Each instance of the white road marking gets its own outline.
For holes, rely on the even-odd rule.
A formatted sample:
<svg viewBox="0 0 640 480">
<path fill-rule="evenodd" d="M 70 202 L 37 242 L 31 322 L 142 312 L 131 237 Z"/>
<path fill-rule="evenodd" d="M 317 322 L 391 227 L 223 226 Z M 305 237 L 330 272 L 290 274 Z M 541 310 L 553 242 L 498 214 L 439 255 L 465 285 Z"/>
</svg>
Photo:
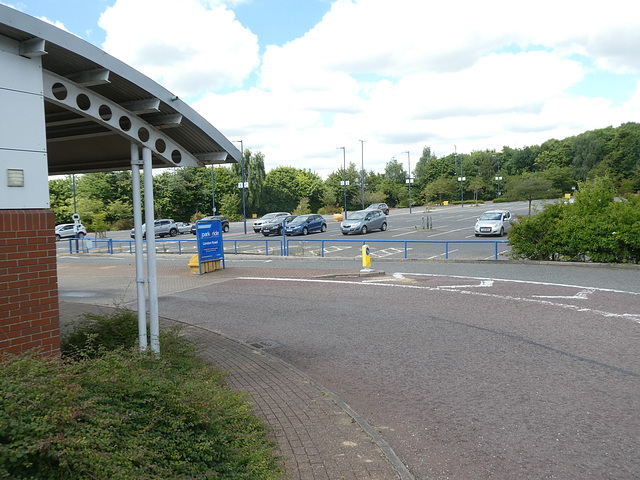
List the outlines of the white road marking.
<svg viewBox="0 0 640 480">
<path fill-rule="evenodd" d="M 593 293 L 595 289 L 586 289 L 579 292 L 572 296 L 550 296 L 532 295 L 533 298 L 547 298 L 568 299 L 584 299 L 584 300 L 588 299 L 588 295 Z"/>
<path fill-rule="evenodd" d="M 452 289 L 454 290 L 447 290 L 448 293 L 453 293 L 491 298 L 503 300 L 538 304 L 580 312 L 592 313 L 607 318 L 619 318 L 632 321 L 640 325 L 640 314 L 622 313 L 615 313 L 568 304 L 553 302 L 548 300 L 497 294 L 475 291 Z M 367 283 L 341 280 L 299 278 L 253 277 L 237 277 L 238 280 L 249 280 L 283 282 L 325 283 L 329 284 L 352 285 L 381 286 L 387 288 L 401 288 L 430 291 L 435 292 L 442 292 L 442 288 L 410 284 L 391 284 L 379 281 L 372 281 Z M 532 281 L 534 282 L 518 280 L 505 280 L 495 279 L 495 281 L 503 281 L 515 283 L 571 287 L 575 286 Z M 454 276 L 430 274 L 402 274 L 403 276 L 408 275 L 457 278 L 476 278 L 472 277 Z M 623 293 L 628 293 L 636 295 L 640 295 L 634 292 L 626 292 L 609 289 L 596 289 L 595 290 Z"/>
<path fill-rule="evenodd" d="M 466 288 L 487 287 L 492 287 L 494 282 L 493 280 L 481 280 L 480 284 L 464 285 L 451 285 L 439 286 L 436 288 L 441 289 L 451 289 Z"/>
</svg>

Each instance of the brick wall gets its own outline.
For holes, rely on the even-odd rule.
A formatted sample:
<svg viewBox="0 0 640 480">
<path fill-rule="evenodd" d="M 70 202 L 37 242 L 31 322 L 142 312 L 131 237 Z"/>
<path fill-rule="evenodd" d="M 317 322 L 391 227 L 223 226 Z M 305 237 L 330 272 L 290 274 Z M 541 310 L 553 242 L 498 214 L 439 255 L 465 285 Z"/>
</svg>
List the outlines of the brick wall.
<svg viewBox="0 0 640 480">
<path fill-rule="evenodd" d="M 18 353 L 33 349 L 38 349 L 47 355 L 58 355 L 60 346 L 60 337 L 56 259 L 56 249 L 54 233 L 55 223 L 55 215 L 48 209 L 29 209 L 27 210 L 0 210 L 0 353 Z"/>
</svg>

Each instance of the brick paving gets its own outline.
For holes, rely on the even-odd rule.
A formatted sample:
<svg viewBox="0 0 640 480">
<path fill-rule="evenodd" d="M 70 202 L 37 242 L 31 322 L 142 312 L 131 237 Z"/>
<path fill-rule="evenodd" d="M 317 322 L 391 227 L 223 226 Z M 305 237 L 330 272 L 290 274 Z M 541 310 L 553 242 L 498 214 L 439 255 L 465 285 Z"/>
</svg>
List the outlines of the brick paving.
<svg viewBox="0 0 640 480">
<path fill-rule="evenodd" d="M 338 479 L 408 479 L 412 478 L 383 441 L 345 404 L 290 365 L 256 348 L 202 328 L 183 324 L 185 334 L 200 346 L 203 357 L 219 368 L 229 372 L 228 382 L 232 388 L 249 394 L 257 413 L 270 427 L 283 459 L 287 479 L 295 480 Z M 63 265 L 59 266 L 60 308 L 62 328 L 67 328 L 84 312 L 107 312 L 116 305 L 136 307 L 128 304 L 135 299 L 135 272 L 130 266 L 100 268 L 93 265 Z M 159 294 L 186 290 L 230 278 L 232 273 L 226 271 L 204 276 L 186 276 L 183 269 L 178 270 L 158 268 Z M 279 271 L 279 273 L 300 277 L 300 270 Z M 267 275 L 267 271 L 252 269 L 251 276 Z M 162 318 L 161 325 L 175 324 L 174 320 Z M 314 270 L 313 275 L 330 274 Z"/>
</svg>

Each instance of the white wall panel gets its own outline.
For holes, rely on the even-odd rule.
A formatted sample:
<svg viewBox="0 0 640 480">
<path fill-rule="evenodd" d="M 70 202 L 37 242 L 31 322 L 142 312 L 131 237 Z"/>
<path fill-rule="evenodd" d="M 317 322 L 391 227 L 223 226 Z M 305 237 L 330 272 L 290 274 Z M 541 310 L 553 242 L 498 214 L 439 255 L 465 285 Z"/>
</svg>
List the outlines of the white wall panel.
<svg viewBox="0 0 640 480">
<path fill-rule="evenodd" d="M 49 208 L 48 181 L 48 170 L 46 150 L 46 136 L 42 87 L 43 82 L 40 58 L 30 59 L 18 56 L 16 46 L 5 39 L 0 40 L 0 209 Z M 24 176 L 24 187 L 8 187 L 8 170 L 19 170 Z"/>
<path fill-rule="evenodd" d="M 3 50 L 2 43 L 0 43 L 0 88 L 32 93 L 38 95 L 42 95 L 42 71 L 40 58 L 29 59 Z"/>
<path fill-rule="evenodd" d="M 49 208 L 48 176 L 46 153 L 4 150 L 0 149 L 0 209 Z M 8 187 L 7 182 L 7 169 L 15 169 L 24 171 L 24 187 Z"/>
</svg>

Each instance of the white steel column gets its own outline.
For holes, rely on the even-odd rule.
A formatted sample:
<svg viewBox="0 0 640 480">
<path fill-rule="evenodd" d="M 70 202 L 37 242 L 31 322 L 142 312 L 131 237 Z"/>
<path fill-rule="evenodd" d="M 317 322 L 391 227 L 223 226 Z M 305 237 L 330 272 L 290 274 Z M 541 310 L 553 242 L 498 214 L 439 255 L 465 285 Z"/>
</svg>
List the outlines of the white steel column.
<svg viewBox="0 0 640 480">
<path fill-rule="evenodd" d="M 144 274 L 143 242 L 142 237 L 142 212 L 140 182 L 140 164 L 141 166 L 140 154 L 138 145 L 132 142 L 131 145 L 131 155 L 132 177 L 133 201 L 134 227 L 136 232 L 135 239 L 136 282 L 137 288 L 137 310 L 138 316 L 139 346 L 141 350 L 146 350 L 147 346 L 146 304 L 145 299 L 145 286 L 146 280 Z"/>
<path fill-rule="evenodd" d="M 151 150 L 147 147 L 143 147 L 142 152 L 144 167 L 144 192 L 147 253 L 147 263 L 148 285 L 150 326 L 150 343 L 152 351 L 156 353 L 160 353 L 159 335 L 158 299 L 157 286 L 156 257 L 155 243 L 154 214 L 152 163 Z"/>
</svg>

